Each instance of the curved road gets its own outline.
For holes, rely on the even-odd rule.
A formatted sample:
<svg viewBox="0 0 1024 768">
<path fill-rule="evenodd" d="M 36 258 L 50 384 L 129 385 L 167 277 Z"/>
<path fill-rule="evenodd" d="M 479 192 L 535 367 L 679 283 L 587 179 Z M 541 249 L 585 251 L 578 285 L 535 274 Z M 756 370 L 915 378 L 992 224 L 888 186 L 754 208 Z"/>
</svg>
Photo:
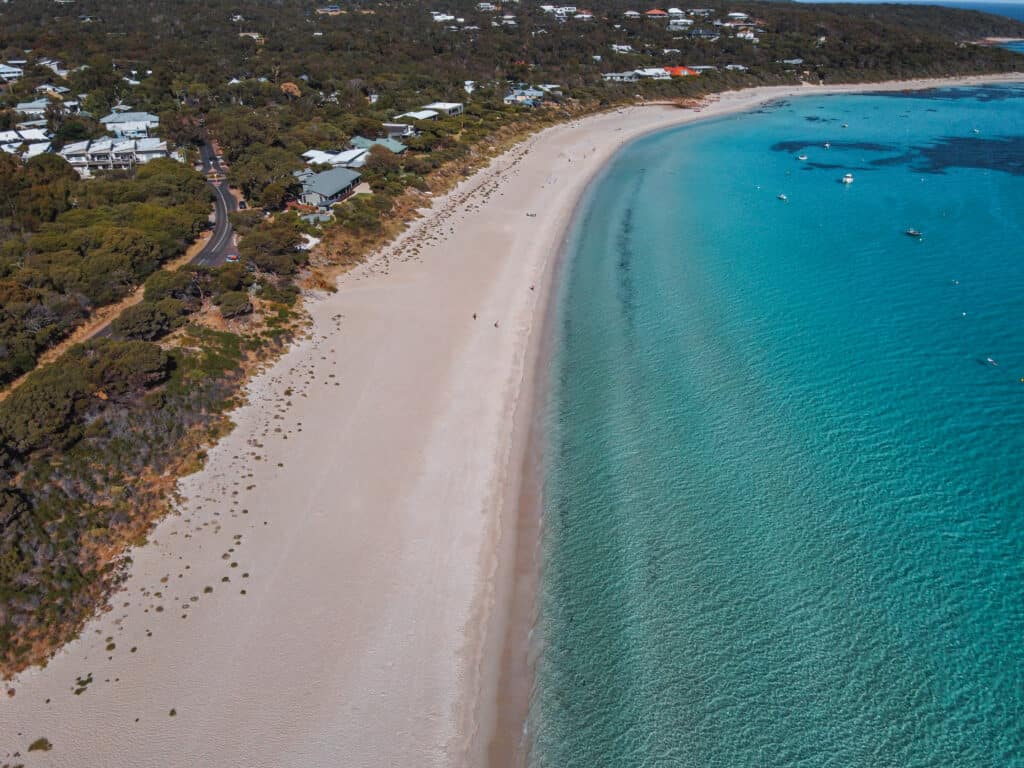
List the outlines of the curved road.
<svg viewBox="0 0 1024 768">
<path fill-rule="evenodd" d="M 237 204 L 229 189 L 225 172 L 220 163 L 220 159 L 214 152 L 208 141 L 204 141 L 200 148 L 202 170 L 215 194 L 214 199 L 214 228 L 210 240 L 191 262 L 199 265 L 213 267 L 224 264 L 229 254 L 237 255 L 238 251 L 234 241 L 234 234 L 227 215 L 237 209 Z"/>
</svg>

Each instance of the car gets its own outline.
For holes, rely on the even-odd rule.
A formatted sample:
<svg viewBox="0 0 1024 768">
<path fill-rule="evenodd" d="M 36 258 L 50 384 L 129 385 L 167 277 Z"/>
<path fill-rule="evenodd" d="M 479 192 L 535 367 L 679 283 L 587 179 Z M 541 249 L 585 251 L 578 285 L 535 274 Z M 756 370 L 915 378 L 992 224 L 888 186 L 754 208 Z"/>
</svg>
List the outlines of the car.
<svg viewBox="0 0 1024 768">
<path fill-rule="evenodd" d="M 233 263 L 238 262 L 240 258 L 237 253 L 229 253 L 226 257 L 226 261 L 229 263 Z"/>
</svg>

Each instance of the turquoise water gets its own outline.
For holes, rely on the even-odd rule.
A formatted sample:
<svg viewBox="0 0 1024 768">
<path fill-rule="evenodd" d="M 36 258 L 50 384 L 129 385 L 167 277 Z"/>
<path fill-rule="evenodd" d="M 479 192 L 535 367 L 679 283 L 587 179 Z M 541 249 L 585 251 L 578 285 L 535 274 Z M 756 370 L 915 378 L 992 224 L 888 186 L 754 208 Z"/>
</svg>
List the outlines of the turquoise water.
<svg viewBox="0 0 1024 768">
<path fill-rule="evenodd" d="M 1002 87 L 900 96 L 850 96 L 793 100 L 750 114 L 663 133 L 629 145 L 594 186 L 576 218 L 558 297 L 547 422 L 544 561 L 537 632 L 541 653 L 528 726 L 533 768 L 580 766 L 959 766 L 1024 766 L 1024 382 L 1024 88 Z"/>
</svg>

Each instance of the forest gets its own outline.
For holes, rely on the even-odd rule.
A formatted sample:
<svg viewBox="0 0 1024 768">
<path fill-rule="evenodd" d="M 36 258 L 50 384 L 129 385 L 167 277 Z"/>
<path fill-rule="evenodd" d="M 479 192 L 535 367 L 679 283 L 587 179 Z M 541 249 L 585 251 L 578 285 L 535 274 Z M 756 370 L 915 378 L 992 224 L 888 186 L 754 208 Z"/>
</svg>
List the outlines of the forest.
<svg viewBox="0 0 1024 768">
<path fill-rule="evenodd" d="M 999 16 L 928 6 L 778 3 L 701 4 L 714 11 L 683 30 L 623 13 L 649 10 L 620 0 L 598 0 L 591 20 L 559 19 L 536 3 L 510 2 L 497 11 L 480 11 L 475 0 L 373 2 L 354 0 L 327 14 L 302 1 L 144 0 L 128 4 L 111 0 L 13 0 L 0 6 L 0 62 L 23 62 L 24 76 L 0 87 L 0 132 L 24 122 L 14 106 L 37 98 L 40 85 L 67 88 L 43 116 L 54 148 L 105 135 L 99 118 L 118 105 L 159 115 L 159 133 L 190 162 L 206 140 L 216 141 L 232 184 L 250 207 L 231 214 L 241 261 L 214 268 L 180 261 L 210 223 L 212 188 L 191 163 L 166 158 L 84 180 L 56 153 L 23 159 L 0 151 L 0 675 L 26 667 L 74 635 L 123 573 L 127 545 L 142 541 L 154 520 L 166 510 L 175 477 L 202 464 L 204 446 L 220 434 L 247 369 L 286 344 L 301 320 L 300 287 L 318 282 L 312 268 L 353 262 L 393 233 L 430 192 L 441 192 L 504 146 L 545 125 L 640 98 L 677 101 L 759 84 L 828 83 L 1021 71 L 1024 56 L 973 42 L 988 36 L 1024 37 L 1024 24 Z M 353 137 L 377 138 L 395 115 L 439 99 L 466 104 L 459 116 L 419 122 L 402 155 L 374 147 L 360 173 L 372 191 L 339 205 L 331 222 L 310 225 L 292 211 L 305 150 L 342 150 Z M 706 67 L 699 76 L 625 83 L 605 82 L 604 73 L 670 65 Z M 38 362 L 100 310 L 127 303 L 104 330 L 44 364 Z M 534 108 L 504 102 L 516 84 L 545 85 L 543 104 Z M 714 24 L 736 11 L 748 14 L 756 42 L 736 36 L 737 27 Z M 324 241 L 312 255 L 302 245 L 309 235 Z M 434 21 L 430 11 L 444 11 L 451 20 Z M 79 111 L 66 109 L 61 99 L 78 101 Z M 60 74 L 43 61 L 59 60 Z"/>
</svg>

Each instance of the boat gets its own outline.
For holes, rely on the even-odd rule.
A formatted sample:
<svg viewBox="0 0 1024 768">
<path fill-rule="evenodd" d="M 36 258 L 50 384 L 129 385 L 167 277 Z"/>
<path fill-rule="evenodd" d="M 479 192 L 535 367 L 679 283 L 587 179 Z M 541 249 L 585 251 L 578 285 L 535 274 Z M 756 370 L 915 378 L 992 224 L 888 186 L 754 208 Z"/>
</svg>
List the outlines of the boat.
<svg viewBox="0 0 1024 768">
<path fill-rule="evenodd" d="M 972 131 L 973 134 L 980 134 L 980 129 L 977 128 L 973 128 Z"/>
<path fill-rule="evenodd" d="M 830 149 L 831 145 L 828 141 L 824 144 L 824 148 L 826 149 Z"/>
<path fill-rule="evenodd" d="M 845 121 L 842 125 L 842 129 L 843 127 L 844 129 L 849 127 L 847 122 L 846 124 Z"/>
<path fill-rule="evenodd" d="M 788 197 L 783 193 L 780 193 L 776 198 L 782 201 L 788 201 Z"/>
<path fill-rule="evenodd" d="M 841 183 L 846 184 L 852 184 L 854 181 L 854 177 L 852 173 L 846 173 L 840 180 Z"/>
<path fill-rule="evenodd" d="M 919 238 L 923 237 L 923 233 L 915 228 L 910 228 L 906 230 L 905 234 L 909 236 Z"/>
<path fill-rule="evenodd" d="M 990 364 L 990 365 L 998 367 L 998 362 L 996 361 L 991 357 L 987 357 L 986 359 L 986 363 Z"/>
<path fill-rule="evenodd" d="M 805 154 L 801 154 L 796 158 L 801 161 L 806 161 L 809 157 Z"/>
</svg>

